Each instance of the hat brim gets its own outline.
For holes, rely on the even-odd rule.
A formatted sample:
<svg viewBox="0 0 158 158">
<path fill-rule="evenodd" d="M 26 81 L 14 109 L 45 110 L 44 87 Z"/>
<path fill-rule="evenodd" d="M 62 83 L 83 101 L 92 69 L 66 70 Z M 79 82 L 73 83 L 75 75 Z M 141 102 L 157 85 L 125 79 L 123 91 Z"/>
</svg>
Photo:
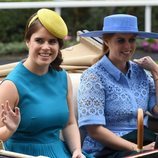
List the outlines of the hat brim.
<svg viewBox="0 0 158 158">
<path fill-rule="evenodd" d="M 146 32 L 140 31 L 136 32 L 124 31 L 105 31 L 99 30 L 101 31 L 92 31 L 80 34 L 80 36 L 85 37 L 103 37 L 104 33 L 105 35 L 108 34 L 119 33 L 128 34 L 126 33 L 133 34 L 137 34 L 135 35 L 139 38 L 153 38 L 158 39 L 158 33 Z"/>
</svg>

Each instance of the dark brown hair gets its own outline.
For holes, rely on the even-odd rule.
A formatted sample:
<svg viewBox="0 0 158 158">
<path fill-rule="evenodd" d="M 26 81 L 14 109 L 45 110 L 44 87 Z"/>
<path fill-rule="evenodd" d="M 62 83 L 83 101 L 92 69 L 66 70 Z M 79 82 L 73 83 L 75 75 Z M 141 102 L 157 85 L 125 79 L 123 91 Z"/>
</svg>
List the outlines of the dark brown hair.
<svg viewBox="0 0 158 158">
<path fill-rule="evenodd" d="M 28 19 L 27 24 L 25 30 L 25 37 L 24 35 L 25 41 L 29 41 L 33 33 L 34 33 L 38 30 L 43 26 L 39 20 L 38 18 L 33 21 L 30 25 L 29 27 L 30 20 L 36 15 L 36 13 L 34 14 Z M 59 49 L 58 54 L 55 60 L 50 64 L 50 68 L 55 69 L 53 70 L 61 71 L 62 69 L 60 66 L 63 60 L 62 58 L 62 54 L 60 50 L 63 46 L 64 43 L 62 39 L 57 38 L 59 45 Z"/>
<path fill-rule="evenodd" d="M 106 55 L 109 51 L 109 49 L 105 42 L 106 42 L 107 39 L 111 38 L 114 34 L 115 33 L 111 33 L 107 34 L 104 34 L 103 37 L 103 53 L 104 51 Z"/>
</svg>

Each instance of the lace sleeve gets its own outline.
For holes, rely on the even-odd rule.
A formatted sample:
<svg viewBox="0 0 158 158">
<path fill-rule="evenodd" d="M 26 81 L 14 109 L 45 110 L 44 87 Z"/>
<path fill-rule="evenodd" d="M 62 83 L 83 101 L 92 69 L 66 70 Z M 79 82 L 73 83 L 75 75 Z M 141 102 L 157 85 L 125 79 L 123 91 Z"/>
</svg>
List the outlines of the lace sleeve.
<svg viewBox="0 0 158 158">
<path fill-rule="evenodd" d="M 105 94 L 103 86 L 99 76 L 95 73 L 94 72 L 86 71 L 87 72 L 83 74 L 81 78 L 81 81 L 79 86 L 78 99 L 78 119 L 79 125 L 80 127 L 85 125 L 96 124 L 105 124 L 104 108 L 105 100 Z"/>
</svg>

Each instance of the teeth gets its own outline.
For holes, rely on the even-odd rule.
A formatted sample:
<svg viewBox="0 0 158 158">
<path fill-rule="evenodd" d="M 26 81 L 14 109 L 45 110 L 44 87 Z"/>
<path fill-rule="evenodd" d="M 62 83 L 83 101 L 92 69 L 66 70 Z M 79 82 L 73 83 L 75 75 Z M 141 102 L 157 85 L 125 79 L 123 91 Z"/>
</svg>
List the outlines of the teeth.
<svg viewBox="0 0 158 158">
<path fill-rule="evenodd" d="M 41 56 L 48 57 L 51 55 L 47 53 L 40 53 Z"/>
<path fill-rule="evenodd" d="M 127 52 L 122 52 L 125 54 L 129 54 L 131 52 L 129 51 Z"/>
</svg>

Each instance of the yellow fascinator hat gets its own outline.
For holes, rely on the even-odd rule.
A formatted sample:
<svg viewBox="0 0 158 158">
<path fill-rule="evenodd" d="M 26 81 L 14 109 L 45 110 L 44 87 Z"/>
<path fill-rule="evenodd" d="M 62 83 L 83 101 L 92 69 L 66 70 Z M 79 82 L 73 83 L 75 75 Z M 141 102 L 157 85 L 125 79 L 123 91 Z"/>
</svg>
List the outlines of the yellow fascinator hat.
<svg viewBox="0 0 158 158">
<path fill-rule="evenodd" d="M 63 39 L 64 39 L 65 35 L 66 37 L 68 33 L 68 31 L 67 27 L 64 21 L 61 17 L 60 15 L 53 11 L 49 9 L 41 9 L 39 10 L 38 10 L 36 15 L 30 20 L 28 27 L 30 27 L 31 24 L 38 18 L 41 23 L 50 33 L 58 38 Z"/>
</svg>

